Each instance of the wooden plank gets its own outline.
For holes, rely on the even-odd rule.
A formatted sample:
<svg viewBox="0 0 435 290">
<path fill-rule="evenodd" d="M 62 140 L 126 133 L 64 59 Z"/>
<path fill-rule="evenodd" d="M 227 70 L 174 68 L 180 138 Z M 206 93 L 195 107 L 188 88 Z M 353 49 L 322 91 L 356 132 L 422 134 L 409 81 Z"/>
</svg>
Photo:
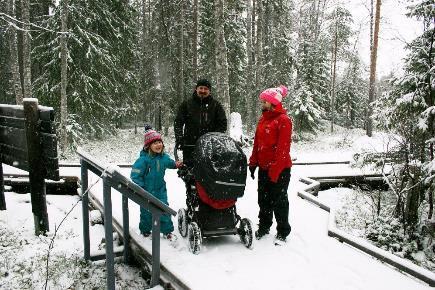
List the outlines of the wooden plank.
<svg viewBox="0 0 435 290">
<path fill-rule="evenodd" d="M 4 154 L 15 157 L 19 160 L 27 161 L 27 151 L 26 151 L 21 148 L 19 148 L 11 146 L 4 144 L 0 144 L 1 152 L 3 154 Z"/>
<path fill-rule="evenodd" d="M 4 116 L 0 116 L 0 126 L 17 128 L 22 129 L 24 129 L 24 119 L 20 118 L 10 117 Z"/>
<path fill-rule="evenodd" d="M 78 178 L 72 179 L 74 178 L 62 178 L 60 181 L 46 180 L 46 193 L 54 195 L 77 195 L 78 182 L 77 180 Z M 26 193 L 30 192 L 30 183 L 27 175 L 26 177 L 22 178 L 16 178 L 4 177 L 4 184 L 12 187 L 11 191 L 19 193 Z"/>
<path fill-rule="evenodd" d="M 56 126 L 54 122 L 52 121 L 41 121 L 40 124 L 40 131 L 44 133 L 52 134 L 56 134 Z"/>
<path fill-rule="evenodd" d="M 10 155 L 4 154 L 2 154 L 2 162 L 8 165 L 27 171 L 29 170 L 29 165 L 27 160 L 19 160 L 15 157 Z"/>
<path fill-rule="evenodd" d="M 59 174 L 59 170 L 58 159 L 57 157 L 55 158 L 47 157 L 43 159 L 44 169 L 44 177 L 52 180 L 58 180 L 60 179 Z"/>
<path fill-rule="evenodd" d="M 54 109 L 49 107 L 38 106 L 39 112 L 39 119 L 43 121 L 54 121 Z"/>
<path fill-rule="evenodd" d="M 55 134 L 51 134 L 41 133 L 41 141 L 43 153 L 43 156 L 52 157 L 57 157 L 57 137 Z"/>
<path fill-rule="evenodd" d="M 6 204 L 4 192 L 4 183 L 3 170 L 1 160 L 0 161 L 0 210 L 6 210 Z"/>
<path fill-rule="evenodd" d="M 20 148 L 24 150 L 27 150 L 27 142 L 25 137 L 25 133 L 23 129 L 19 129 L 15 128 L 0 126 L 0 143 L 15 147 Z"/>
<path fill-rule="evenodd" d="M 24 111 L 23 106 L 1 104 L 0 107 L 0 115 L 3 116 L 13 117 L 20 118 L 24 118 Z"/>
</svg>

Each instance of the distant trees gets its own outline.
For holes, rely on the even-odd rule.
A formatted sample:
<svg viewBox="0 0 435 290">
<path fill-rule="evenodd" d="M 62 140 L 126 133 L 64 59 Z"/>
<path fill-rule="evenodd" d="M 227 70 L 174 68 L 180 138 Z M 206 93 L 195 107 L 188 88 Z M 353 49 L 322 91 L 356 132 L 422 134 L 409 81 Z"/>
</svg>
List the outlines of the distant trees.
<svg viewBox="0 0 435 290">
<path fill-rule="evenodd" d="M 145 0 L 112 0 L 106 1 L 62 0 L 58 2 L 42 0 L 26 9 L 28 1 L 8 0 L 0 4 L 1 36 L 0 67 L 0 96 L 4 102 L 19 103 L 24 95 L 37 96 L 42 104 L 55 107 L 58 113 L 62 145 L 89 136 L 102 136 L 129 121 L 139 124 L 145 121 L 169 133 L 178 103 L 191 95 L 196 79 L 205 77 L 213 82 L 212 94 L 225 104 L 227 112 L 239 111 L 248 130 L 253 128 L 259 117 L 258 93 L 266 88 L 283 84 L 289 87 L 289 97 L 283 100 L 295 122 L 295 130 L 301 136 L 308 132 L 315 133 L 322 119 L 349 127 L 361 126 L 362 107 L 367 103 L 365 74 L 356 49 L 349 51 L 353 35 L 351 14 L 335 0 L 307 0 L 297 1 L 275 0 L 217 1 L 193 0 L 171 1 Z"/>
</svg>

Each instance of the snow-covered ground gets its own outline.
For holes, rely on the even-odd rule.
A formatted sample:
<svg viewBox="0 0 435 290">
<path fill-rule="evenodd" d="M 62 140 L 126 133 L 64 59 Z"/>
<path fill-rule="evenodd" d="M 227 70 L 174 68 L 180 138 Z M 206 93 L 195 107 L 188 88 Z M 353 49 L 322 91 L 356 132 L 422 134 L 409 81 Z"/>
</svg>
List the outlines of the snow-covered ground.
<svg viewBox="0 0 435 290">
<path fill-rule="evenodd" d="M 49 276 L 46 289 L 105 289 L 106 278 L 104 262 L 85 263 L 83 259 L 83 249 L 81 203 L 78 196 L 47 196 L 47 207 L 50 225 L 50 232 L 45 236 L 35 236 L 33 216 L 30 201 L 30 194 L 19 194 L 11 192 L 5 192 L 7 211 L 0 211 L 0 289 L 44 289 L 47 275 L 47 257 L 49 252 L 49 265 L 48 270 Z M 146 285 L 145 281 L 141 278 L 139 270 L 117 262 L 115 269 L 117 287 L 121 289 L 143 289 Z M 91 251 L 97 251 L 104 234 L 104 228 L 100 223 L 90 227 L 91 245 Z M 73 209 L 61 225 L 60 224 L 64 218 L 71 209 Z M 59 228 L 54 239 L 55 228 Z M 98 216 L 94 212 L 92 216 Z"/>
<path fill-rule="evenodd" d="M 205 240 L 200 255 L 193 255 L 188 251 L 187 240 L 179 237 L 178 246 L 174 248 L 165 239 L 161 242 L 161 262 L 193 289 L 366 289 L 431 289 L 426 284 L 414 279 L 379 261 L 327 235 L 328 214 L 321 209 L 296 196 L 297 190 L 303 186 L 298 180 L 298 176 L 315 175 L 347 174 L 362 171 L 345 165 L 336 165 L 318 166 L 293 166 L 292 177 L 289 189 L 291 234 L 286 245 L 279 247 L 273 246 L 274 226 L 269 236 L 255 243 L 252 250 L 246 249 L 235 235 Z M 353 130 L 349 133 L 321 134 L 314 140 L 293 144 L 292 155 L 299 161 L 326 161 L 349 160 L 355 152 L 370 149 L 378 151 L 383 147 L 385 134 L 375 134 L 375 138 L 366 138 L 361 130 Z M 122 163 L 132 163 L 138 155 L 142 144 L 142 134 L 134 135 L 132 130 L 123 130 L 117 137 L 83 146 L 88 151 L 105 162 Z M 36 249 L 21 250 L 14 252 L 8 250 L 14 261 L 29 251 L 33 255 L 43 255 L 48 247 L 48 242 L 33 236 L 33 223 L 31 215 L 27 215 L 29 225 L 22 229 L 23 222 L 16 222 L 16 212 L 20 212 L 20 217 L 31 209 L 18 211 L 13 209 L 23 204 L 15 200 L 16 194 L 6 193 L 8 210 L 0 214 L 0 228 L 17 233 L 17 238 L 27 236 L 29 240 L 35 240 Z M 81 227 L 80 210 L 74 209 L 75 216 L 58 234 L 61 241 L 54 243 L 62 249 L 74 248 L 75 257 L 81 257 Z M 257 180 L 252 180 L 248 177 L 245 196 L 237 202 L 238 215 L 251 219 L 255 225 L 258 221 L 257 188 Z M 185 206 L 184 183 L 178 178 L 175 170 L 168 170 L 166 177 L 170 206 L 176 210 Z M 71 201 L 58 200 L 49 205 L 49 213 L 52 227 L 56 216 L 50 208 L 55 207 L 63 208 L 59 215 L 75 201 L 76 197 L 65 197 Z M 134 234 L 138 234 L 139 209 L 137 205 L 130 203 L 130 231 Z M 120 196 L 113 194 L 114 217 L 121 217 Z M 19 274 L 13 273 L 14 280 L 6 277 L 11 288 L 21 288 Z M 144 247 L 151 248 L 151 240 L 140 236 L 140 240 Z M 94 273 L 86 279 L 101 280 L 99 285 L 104 285 L 104 271 L 101 277 L 94 279 Z M 129 273 L 128 268 L 118 265 L 116 273 Z M 172 151 L 173 143 L 166 139 L 165 144 L 168 152 Z M 101 227 L 94 236 L 101 237 L 103 231 Z M 69 233 L 68 238 L 62 239 L 62 231 Z M 139 284 L 128 286 L 130 289 L 143 287 Z M 100 195 L 99 184 L 95 188 L 95 194 Z M 121 280 L 129 281 L 119 274 L 117 281 Z M 26 262 L 30 273 L 32 262 Z M 124 174 L 129 176 L 129 169 L 123 169 Z M 23 257 L 22 261 L 33 260 Z M 173 218 L 175 228 L 178 222 Z"/>
</svg>

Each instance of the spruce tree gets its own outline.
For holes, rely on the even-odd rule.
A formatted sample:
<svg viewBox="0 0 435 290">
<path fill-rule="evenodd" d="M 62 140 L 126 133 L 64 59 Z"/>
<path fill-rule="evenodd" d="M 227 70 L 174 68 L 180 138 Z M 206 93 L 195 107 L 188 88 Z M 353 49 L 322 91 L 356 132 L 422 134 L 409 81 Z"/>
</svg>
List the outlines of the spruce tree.
<svg viewBox="0 0 435 290">
<path fill-rule="evenodd" d="M 435 10 L 433 10 L 433 1 L 424 1 L 417 1 L 411 6 L 409 15 L 421 20 L 425 31 L 408 46 L 409 53 L 407 57 L 403 76 L 393 78 L 393 90 L 379 99 L 376 108 L 376 118 L 382 129 L 387 130 L 400 137 L 397 148 L 399 155 L 394 166 L 396 172 L 401 172 L 395 179 L 397 184 L 406 186 L 395 191 L 400 193 L 396 207 L 396 214 L 401 216 L 405 224 L 411 232 L 415 230 L 419 215 L 418 210 L 422 200 L 423 191 L 429 205 L 428 219 L 433 217 L 434 167 L 434 142 L 435 90 L 434 86 L 435 72 Z"/>
<path fill-rule="evenodd" d="M 228 54 L 227 55 L 228 60 L 229 82 L 229 90 L 231 102 L 231 112 L 239 112 L 243 116 L 243 120 L 246 120 L 245 100 L 246 66 L 247 59 L 245 46 L 246 40 L 246 22 L 242 12 L 246 10 L 244 1 L 231 0 L 226 2 L 225 18 L 228 20 L 225 23 L 225 36 Z"/>
<path fill-rule="evenodd" d="M 129 21 L 133 21 L 131 6 L 126 5 L 126 1 L 95 1 L 71 0 L 68 6 L 69 16 L 67 45 L 68 49 L 68 85 L 67 89 L 69 114 L 68 121 L 68 132 L 71 137 L 80 138 L 84 134 L 98 137 L 107 132 L 112 132 L 122 119 L 135 109 L 134 95 L 136 83 L 133 76 L 134 55 L 132 50 L 134 37 L 133 26 Z M 53 15 L 40 24 L 49 29 L 44 31 L 36 38 L 33 53 L 34 60 L 42 64 L 43 70 L 34 83 L 34 92 L 41 102 L 58 110 L 60 106 L 60 35 L 61 28 L 60 7 L 55 7 Z"/>
</svg>

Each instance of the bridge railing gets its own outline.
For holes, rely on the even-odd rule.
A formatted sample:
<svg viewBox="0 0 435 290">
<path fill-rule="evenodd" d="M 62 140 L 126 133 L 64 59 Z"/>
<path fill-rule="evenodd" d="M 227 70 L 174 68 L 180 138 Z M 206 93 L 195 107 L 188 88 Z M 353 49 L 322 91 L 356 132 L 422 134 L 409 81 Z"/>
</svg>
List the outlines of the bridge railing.
<svg viewBox="0 0 435 290">
<path fill-rule="evenodd" d="M 81 180 L 82 202 L 83 222 L 84 256 L 85 260 L 94 260 L 106 259 L 107 283 L 107 289 L 115 289 L 114 260 L 115 255 L 122 255 L 125 263 L 131 262 L 131 255 L 129 225 L 129 218 L 128 199 L 132 200 L 140 206 L 150 211 L 152 215 L 152 264 L 151 283 L 150 288 L 159 284 L 160 270 L 160 217 L 164 214 L 176 215 L 175 211 L 125 176 L 121 173 L 118 166 L 114 165 L 107 166 L 79 148 L 76 153 L 80 156 L 81 170 Z M 102 255 L 91 256 L 90 249 L 89 218 L 89 198 L 88 194 L 89 178 L 89 171 L 102 178 L 103 186 L 103 198 L 106 253 Z M 111 189 L 113 188 L 122 194 L 122 209 L 123 247 L 114 254 L 113 243 L 113 237 Z"/>
</svg>

